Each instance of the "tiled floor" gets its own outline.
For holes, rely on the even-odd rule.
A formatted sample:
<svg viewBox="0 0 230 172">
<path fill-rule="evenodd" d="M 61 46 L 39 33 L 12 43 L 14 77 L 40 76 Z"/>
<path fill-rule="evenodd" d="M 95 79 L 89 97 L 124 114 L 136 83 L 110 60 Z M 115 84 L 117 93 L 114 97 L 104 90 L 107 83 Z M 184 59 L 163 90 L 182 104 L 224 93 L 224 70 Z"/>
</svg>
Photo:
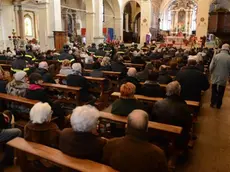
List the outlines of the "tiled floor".
<svg viewBox="0 0 230 172">
<path fill-rule="evenodd" d="M 210 94 L 211 90 L 207 91 L 203 97 L 203 104 L 201 110 L 201 114 L 198 119 L 197 130 L 197 134 L 198 138 L 195 143 L 194 147 L 189 156 L 189 160 L 182 169 L 176 171 L 179 172 L 230 172 L 230 85 L 226 89 L 223 105 L 221 109 L 213 109 L 209 107 L 210 99 Z"/>
</svg>

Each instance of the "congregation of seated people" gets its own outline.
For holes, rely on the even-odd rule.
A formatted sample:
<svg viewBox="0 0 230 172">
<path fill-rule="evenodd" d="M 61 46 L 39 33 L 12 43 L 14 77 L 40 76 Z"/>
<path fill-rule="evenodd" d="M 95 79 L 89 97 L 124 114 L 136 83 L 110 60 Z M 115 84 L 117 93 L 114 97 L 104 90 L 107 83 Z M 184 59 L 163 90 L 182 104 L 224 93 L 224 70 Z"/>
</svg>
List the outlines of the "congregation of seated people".
<svg viewBox="0 0 230 172">
<path fill-rule="evenodd" d="M 24 134 L 20 130 L 9 125 L 11 122 L 10 118 L 4 113 L 0 113 L 0 143 L 4 143 L 16 137 L 24 137 L 26 140 L 38 143 L 61 150 L 65 154 L 78 158 L 87 159 L 106 164 L 119 171 L 147 171 L 168 172 L 167 157 L 167 151 L 157 146 L 156 140 L 152 141 L 148 136 L 148 122 L 151 121 L 183 127 L 182 134 L 176 138 L 176 148 L 180 150 L 185 150 L 191 137 L 192 121 L 192 113 L 185 101 L 190 100 L 200 102 L 202 91 L 206 91 L 209 87 L 208 77 L 204 72 L 204 64 L 208 64 L 213 54 L 213 50 L 208 48 L 186 50 L 174 48 L 159 48 L 153 43 L 149 46 L 146 44 L 139 50 L 137 44 L 132 44 L 131 47 L 125 47 L 124 44 L 100 44 L 98 50 L 95 43 L 88 47 L 84 44 L 82 46 L 76 45 L 65 45 L 60 53 L 55 50 L 49 50 L 45 53 L 31 51 L 31 47 L 28 46 L 26 52 L 16 51 L 12 58 L 12 67 L 10 73 L 0 69 L 0 91 L 7 94 L 40 101 L 30 109 L 19 104 L 10 103 L 5 107 L 13 111 L 25 109 L 29 112 L 29 121 L 24 128 Z M 120 92 L 120 97 L 113 102 L 111 98 L 111 113 L 115 115 L 127 117 L 127 125 L 123 124 L 110 124 L 111 135 L 118 137 L 118 138 L 108 140 L 101 137 L 98 128 L 98 122 L 100 118 L 100 111 L 97 110 L 95 102 L 99 99 L 97 96 L 90 92 L 90 88 L 94 87 L 85 76 L 104 78 L 116 81 L 117 85 L 112 90 Z M 80 94 L 80 101 L 84 103 L 71 110 L 71 115 L 67 114 L 58 100 L 52 98 L 50 91 L 43 86 L 43 83 L 55 83 L 75 87 L 81 87 Z M 19 158 L 27 159 L 28 166 L 19 165 L 22 171 L 26 171 L 35 169 L 46 170 L 61 170 L 52 163 L 48 165 L 42 161 L 30 158 L 20 155 Z M 135 94 L 142 95 L 148 97 L 164 98 L 152 105 L 147 107 L 145 103 L 135 98 Z M 3 160 L 5 165 L 12 165 L 13 161 L 13 156 L 12 149 L 8 148 L 4 152 L 11 151 Z M 143 64 L 142 68 L 129 67 L 125 65 L 125 59 L 134 64 Z M 120 72 L 119 79 L 112 76 L 106 76 L 105 71 Z M 55 77 L 58 73 L 67 77 L 60 82 Z M 57 61 L 56 71 L 51 69 L 55 66 L 49 63 L 54 60 Z M 52 116 L 58 117 L 58 121 L 51 121 Z M 85 72 L 86 69 L 91 69 L 89 73 Z"/>
</svg>

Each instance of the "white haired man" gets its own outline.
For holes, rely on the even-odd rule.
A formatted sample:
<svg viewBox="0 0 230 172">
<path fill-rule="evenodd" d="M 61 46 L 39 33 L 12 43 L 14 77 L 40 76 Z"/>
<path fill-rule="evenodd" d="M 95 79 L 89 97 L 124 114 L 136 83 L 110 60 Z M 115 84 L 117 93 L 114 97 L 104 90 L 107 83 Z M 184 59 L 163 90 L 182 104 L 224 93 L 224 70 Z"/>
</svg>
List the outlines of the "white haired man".
<svg viewBox="0 0 230 172">
<path fill-rule="evenodd" d="M 62 131 L 60 135 L 59 145 L 59 149 L 63 152 L 71 156 L 73 156 L 79 158 L 89 159 L 97 162 L 101 161 L 103 148 L 106 143 L 107 142 L 103 139 L 102 139 L 96 135 L 96 130 L 100 113 L 95 107 L 88 105 L 84 105 L 86 106 L 81 106 L 77 107 L 74 109 L 70 119 L 71 124 L 72 128 L 67 128 Z"/>
<path fill-rule="evenodd" d="M 88 90 L 90 86 L 90 85 L 87 79 L 83 76 L 82 75 L 82 67 L 80 63 L 75 63 L 72 65 L 73 73 L 68 75 L 66 81 L 68 86 L 81 87 L 80 100 L 83 102 L 87 102 L 91 100 L 94 100 L 94 98 L 93 96 L 89 94 Z"/>
<path fill-rule="evenodd" d="M 180 97 L 181 87 L 178 81 L 174 81 L 170 83 L 169 83 L 166 88 L 166 95 L 167 97 L 163 100 L 156 102 L 153 108 L 153 110 L 151 116 L 151 120 L 159 122 L 183 127 L 183 131 L 181 136 L 177 139 L 176 144 L 178 148 L 185 149 L 187 148 L 187 144 L 190 138 L 189 134 L 191 130 L 192 124 L 192 117 L 188 106 L 184 100 Z"/>
<path fill-rule="evenodd" d="M 44 82 L 49 83 L 55 83 L 55 81 L 52 76 L 50 72 L 48 71 L 49 67 L 47 62 L 45 61 L 43 61 L 39 63 L 38 69 L 35 70 L 35 72 L 40 74 L 41 75 Z"/>
<path fill-rule="evenodd" d="M 54 147 L 58 147 L 58 136 L 59 138 L 60 131 L 58 127 L 55 123 L 51 122 L 52 114 L 53 112 L 50 105 L 48 103 L 44 103 L 40 102 L 34 105 L 30 111 L 30 120 L 25 127 L 24 134 L 24 138 L 29 141 L 35 142 L 49 146 Z"/>
<path fill-rule="evenodd" d="M 221 108 L 222 104 L 222 100 L 224 95 L 225 89 L 228 79 L 230 71 L 230 57 L 229 53 L 230 47 L 228 44 L 224 44 L 220 53 L 214 56 L 211 62 L 210 67 L 211 76 L 212 90 L 211 104 L 210 106 L 214 108 L 215 106 L 219 109 Z"/>
<path fill-rule="evenodd" d="M 168 171 L 166 159 L 164 154 L 162 150 L 156 146 L 148 142 L 147 138 L 145 138 L 148 127 L 148 115 L 145 111 L 139 110 L 134 110 L 129 114 L 127 124 L 127 129 L 126 136 L 124 137 L 110 140 L 106 145 L 103 150 L 103 163 L 104 163 L 119 171 L 130 171 L 134 172 L 141 171 L 145 172 L 149 171 L 154 172 L 166 172 Z"/>
<path fill-rule="evenodd" d="M 136 93 L 140 93 L 141 91 L 141 86 L 138 79 L 136 77 L 137 72 L 136 68 L 131 67 L 131 68 L 128 69 L 127 76 L 121 81 L 121 85 L 120 86 L 123 84 L 128 83 L 126 82 L 130 82 L 136 86 Z"/>
</svg>

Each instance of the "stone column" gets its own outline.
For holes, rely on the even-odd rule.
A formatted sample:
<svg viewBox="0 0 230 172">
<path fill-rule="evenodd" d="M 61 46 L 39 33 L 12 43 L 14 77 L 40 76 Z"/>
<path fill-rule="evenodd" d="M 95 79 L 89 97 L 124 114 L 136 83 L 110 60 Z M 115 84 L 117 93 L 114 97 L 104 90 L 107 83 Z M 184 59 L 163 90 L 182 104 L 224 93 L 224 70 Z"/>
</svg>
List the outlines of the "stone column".
<svg viewBox="0 0 230 172">
<path fill-rule="evenodd" d="M 171 32 L 174 32 L 175 24 L 175 13 L 176 15 L 175 11 L 171 11 Z"/>
<path fill-rule="evenodd" d="M 141 22 L 140 20 L 141 25 L 140 42 L 140 44 L 143 44 L 146 40 L 146 34 L 150 33 L 149 32 L 150 27 L 151 23 L 152 15 L 151 17 L 152 9 L 151 1 L 149 0 L 145 1 L 141 1 Z"/>
<path fill-rule="evenodd" d="M 196 35 L 198 39 L 203 36 L 206 36 L 208 32 L 208 24 L 209 14 L 210 4 L 211 0 L 206 0 L 208 1 L 204 3 L 204 1 L 202 0 L 198 0 L 197 6 L 198 4 L 197 17 L 197 22 Z"/>
<path fill-rule="evenodd" d="M 103 0 L 98 0 L 95 2 L 94 0 L 95 5 L 94 3 L 95 11 L 95 27 L 90 27 L 86 29 L 93 28 L 94 28 L 94 42 L 98 45 L 99 43 L 103 43 L 104 39 L 103 32 Z"/>
<path fill-rule="evenodd" d="M 25 34 L 24 19 L 24 13 L 23 9 L 21 5 L 18 6 L 18 10 L 19 24 L 19 28 L 20 32 L 19 32 L 22 39 L 25 39 Z"/>
<path fill-rule="evenodd" d="M 50 29 L 49 34 L 52 35 L 53 35 L 53 31 L 62 31 L 61 10 L 61 1 L 59 0 L 50 0 L 49 3 L 49 7 L 48 5 L 49 11 L 49 21 L 50 19 L 49 25 Z"/>
<path fill-rule="evenodd" d="M 95 13 L 93 12 L 87 12 L 86 15 L 86 42 L 88 45 L 94 42 L 94 27 L 96 27 L 95 24 L 94 20 L 95 16 Z"/>
<path fill-rule="evenodd" d="M 114 21 L 115 19 L 115 23 L 114 30 L 116 38 L 115 36 L 115 38 L 119 40 L 122 40 L 123 38 L 123 34 L 122 21 L 123 23 L 122 18 L 115 18 Z"/>
<path fill-rule="evenodd" d="M 177 35 L 178 31 L 178 12 L 180 11 L 176 11 L 175 14 L 175 22 L 176 28 L 175 32 Z"/>
<path fill-rule="evenodd" d="M 68 32 L 68 17 L 67 13 L 63 13 L 62 16 L 62 18 L 64 22 L 64 30 L 67 34 Z"/>
</svg>

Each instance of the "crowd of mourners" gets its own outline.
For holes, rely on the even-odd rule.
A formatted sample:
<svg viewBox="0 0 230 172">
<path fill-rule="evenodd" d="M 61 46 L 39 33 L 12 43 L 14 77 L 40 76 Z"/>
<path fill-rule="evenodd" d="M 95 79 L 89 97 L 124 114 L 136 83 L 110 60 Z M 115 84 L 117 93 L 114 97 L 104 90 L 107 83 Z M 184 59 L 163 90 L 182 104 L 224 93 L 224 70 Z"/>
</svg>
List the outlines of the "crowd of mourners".
<svg viewBox="0 0 230 172">
<path fill-rule="evenodd" d="M 139 49 L 137 44 L 133 43 L 129 48 L 122 44 L 99 44 L 98 47 L 94 43 L 88 47 L 84 44 L 65 45 L 61 51 L 49 50 L 45 53 L 34 51 L 32 45 L 27 45 L 25 51 L 20 50 L 12 51 L 8 48 L 0 57 L 6 57 L 7 60 L 11 60 L 12 67 L 9 75 L 5 70 L 1 69 L 0 74 L 0 92 L 40 101 L 30 109 L 14 103 L 8 103 L 7 108 L 20 110 L 29 112 L 30 122 L 28 122 L 24 129 L 24 135 L 20 130 L 13 127 L 14 117 L 11 111 L 5 111 L 0 114 L 0 143 L 4 143 L 18 136 L 23 136 L 26 140 L 35 142 L 59 149 L 63 152 L 73 157 L 88 159 L 106 164 L 120 171 L 149 171 L 164 172 L 168 171 L 167 160 L 167 151 L 162 151 L 170 143 L 164 138 L 147 138 L 148 127 L 148 121 L 154 121 L 183 127 L 183 132 L 176 140 L 176 147 L 181 150 L 186 150 L 188 142 L 191 138 L 192 118 L 193 114 L 185 101 L 190 100 L 200 102 L 202 91 L 206 91 L 210 87 L 205 66 L 209 65 L 217 50 L 205 48 L 186 49 L 171 47 L 164 47 L 160 48 L 154 41 L 149 45 L 145 44 Z M 110 124 L 111 134 L 119 138 L 108 140 L 101 138 L 98 132 L 98 120 L 101 113 L 93 106 L 97 98 L 89 92 L 89 88 L 92 86 L 85 77 L 84 69 L 90 69 L 93 71 L 86 75 L 94 77 L 104 77 L 103 71 L 108 71 L 121 72 L 117 89 L 120 93 L 120 97 L 112 103 L 111 113 L 115 115 L 127 116 L 127 126 L 115 124 Z M 65 112 L 61 107 L 60 103 L 49 98 L 49 94 L 46 89 L 42 86 L 42 82 L 51 83 L 56 83 L 60 81 L 55 80 L 56 73 L 54 64 L 50 65 L 49 61 L 56 61 L 60 67 L 59 74 L 66 75 L 66 79 L 60 83 L 70 86 L 75 86 L 82 87 L 80 98 L 81 102 L 90 102 L 91 105 L 78 106 L 73 110 L 69 120 L 69 128 L 61 124 L 61 121 L 66 120 Z M 20 168 L 25 171 L 35 168 L 43 170 L 48 169 L 61 170 L 52 164 L 47 164 L 36 160 L 29 160 L 27 165 Z M 144 104 L 135 98 L 135 94 L 139 94 L 151 97 L 163 97 L 164 99 L 157 102 L 151 107 Z M 12 149 L 8 148 L 5 150 L 12 153 L 7 153 L 2 163 L 7 165 L 13 162 Z M 144 65 L 143 69 L 139 69 L 132 67 L 126 68 L 125 62 Z M 58 123 L 51 122 L 52 116 L 59 116 Z M 153 144 L 156 140 L 162 143 L 157 146 Z M 165 89 L 162 88 L 161 84 L 167 84 Z M 105 76 L 109 80 L 113 80 L 113 77 Z"/>
</svg>

